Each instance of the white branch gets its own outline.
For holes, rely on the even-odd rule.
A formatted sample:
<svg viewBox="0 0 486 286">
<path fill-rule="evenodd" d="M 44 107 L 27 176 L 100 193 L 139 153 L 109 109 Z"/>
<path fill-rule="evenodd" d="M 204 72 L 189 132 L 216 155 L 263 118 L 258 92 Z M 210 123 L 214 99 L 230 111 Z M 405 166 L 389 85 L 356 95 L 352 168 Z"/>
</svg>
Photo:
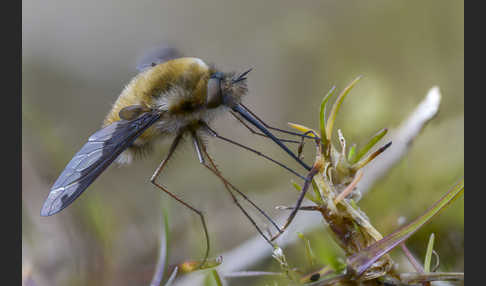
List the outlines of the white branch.
<svg viewBox="0 0 486 286">
<path fill-rule="evenodd" d="M 385 175 L 393 166 L 397 164 L 400 160 L 408 151 L 413 141 L 424 127 L 438 112 L 441 99 L 441 95 L 438 87 L 435 86 L 430 89 L 425 98 L 402 124 L 397 128 L 391 131 L 382 141 L 391 140 L 392 144 L 388 149 L 377 158 L 363 168 L 364 175 L 356 187 L 364 194 L 372 187 L 374 183 Z"/>
</svg>

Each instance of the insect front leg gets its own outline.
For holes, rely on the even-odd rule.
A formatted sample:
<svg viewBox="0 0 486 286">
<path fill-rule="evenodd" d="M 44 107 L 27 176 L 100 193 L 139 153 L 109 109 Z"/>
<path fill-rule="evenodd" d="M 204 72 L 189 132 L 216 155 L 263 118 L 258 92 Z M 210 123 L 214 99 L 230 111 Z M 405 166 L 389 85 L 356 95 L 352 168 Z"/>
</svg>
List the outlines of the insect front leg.
<svg viewBox="0 0 486 286">
<path fill-rule="evenodd" d="M 261 213 L 280 233 L 281 231 L 277 224 L 259 207 L 243 193 L 239 190 L 226 179 L 218 169 L 212 158 L 209 155 L 204 145 L 201 141 L 196 132 L 192 132 L 192 137 L 194 146 L 200 163 L 208 169 L 217 177 L 220 179 L 236 205 L 250 221 L 255 228 L 258 232 L 269 244 L 273 246 L 270 240 L 263 232 L 253 219 L 243 207 L 240 203 L 236 197 L 233 192 L 234 191 L 240 195 Z M 205 158 L 207 158 L 207 163 Z"/>
<path fill-rule="evenodd" d="M 301 193 L 300 193 L 294 208 L 292 210 L 287 219 L 285 224 L 281 229 L 282 231 L 278 233 L 270 239 L 273 241 L 279 237 L 287 228 L 293 220 L 295 217 L 300 208 L 306 193 L 307 192 L 312 181 L 314 176 L 319 172 L 318 168 L 313 167 L 307 176 L 303 187 Z"/>
</svg>

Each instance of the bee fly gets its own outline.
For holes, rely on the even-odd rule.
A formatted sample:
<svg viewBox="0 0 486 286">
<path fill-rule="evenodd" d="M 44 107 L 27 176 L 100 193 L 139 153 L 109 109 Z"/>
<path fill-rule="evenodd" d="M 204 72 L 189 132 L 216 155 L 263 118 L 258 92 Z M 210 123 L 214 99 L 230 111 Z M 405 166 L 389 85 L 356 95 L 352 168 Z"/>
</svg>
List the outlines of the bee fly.
<svg viewBox="0 0 486 286">
<path fill-rule="evenodd" d="M 220 179 L 236 204 L 266 240 L 271 243 L 238 201 L 233 191 L 239 194 L 268 219 L 281 234 L 285 227 L 281 229 L 256 205 L 224 178 L 207 152 L 201 138 L 201 134 L 207 134 L 255 153 L 277 164 L 303 179 L 308 185 L 309 180 L 281 163 L 276 161 L 260 152 L 218 134 L 207 124 L 219 113 L 228 111 L 254 133 L 270 138 L 296 161 L 307 170 L 312 169 L 290 150 L 283 142 L 299 143 L 299 141 L 280 139 L 274 136 L 269 129 L 297 136 L 312 138 L 306 135 L 283 130 L 267 125 L 240 102 L 247 91 L 246 77 L 250 70 L 239 75 L 221 72 L 197 58 L 181 57 L 152 63 L 131 80 L 118 97 L 103 123 L 103 128 L 92 135 L 87 142 L 74 156 L 54 183 L 41 211 L 41 216 L 48 216 L 58 213 L 69 205 L 114 161 L 124 164 L 129 163 L 137 154 L 146 150 L 159 138 L 169 136 L 174 138 L 167 155 L 150 178 L 150 182 L 180 203 L 200 216 L 206 239 L 206 252 L 203 262 L 207 259 L 209 252 L 209 238 L 204 217 L 201 212 L 169 191 L 157 182 L 157 178 L 164 168 L 178 146 L 183 136 L 187 134 L 191 137 L 199 162 L 207 168 Z M 262 132 L 254 131 L 245 120 Z"/>
</svg>

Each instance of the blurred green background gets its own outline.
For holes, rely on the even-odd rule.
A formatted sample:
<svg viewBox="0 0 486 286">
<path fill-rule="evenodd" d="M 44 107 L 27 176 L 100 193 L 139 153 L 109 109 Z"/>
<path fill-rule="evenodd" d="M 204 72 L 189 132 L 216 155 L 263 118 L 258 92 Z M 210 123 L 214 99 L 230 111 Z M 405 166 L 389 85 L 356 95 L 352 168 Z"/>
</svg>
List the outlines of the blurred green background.
<svg viewBox="0 0 486 286">
<path fill-rule="evenodd" d="M 137 73 L 135 66 L 137 59 L 148 49 L 162 43 L 176 47 L 185 55 L 198 57 L 224 70 L 241 72 L 251 67 L 255 68 L 249 75 L 249 93 L 244 102 L 270 124 L 284 128 L 289 120 L 317 129 L 319 104 L 323 95 L 333 85 L 341 89 L 359 74 L 364 76 L 345 101 L 336 123 L 348 140 L 348 144 L 365 141 L 379 129 L 397 127 L 423 98 L 430 87 L 438 85 L 443 95 L 440 111 L 414 143 L 409 154 L 363 198 L 360 204 L 378 230 L 387 235 L 396 228 L 401 215 L 409 220 L 419 215 L 464 175 L 464 2 L 448 0 L 426 1 L 137 1 L 99 1 L 23 0 L 22 39 L 22 221 L 23 269 L 38 285 L 149 285 L 157 259 L 163 207 L 168 210 L 170 226 L 170 264 L 202 257 L 204 243 L 198 218 L 152 186 L 147 180 L 168 150 L 169 140 L 163 142 L 150 156 L 127 167 L 111 166 L 71 207 L 52 217 L 40 217 L 39 212 L 52 184 L 73 155 L 100 126 L 103 119 L 125 84 Z M 218 180 L 199 164 L 191 145 L 186 142 L 159 181 L 206 213 L 211 240 L 211 255 L 216 256 L 236 246 L 257 233 L 231 201 Z M 295 177 L 254 155 L 208 138 L 208 147 L 226 177 L 275 217 L 280 213 L 273 206 L 293 203 L 297 195 L 290 183 Z M 441 256 L 441 271 L 464 271 L 464 200 L 460 199 L 406 243 L 422 261 L 430 232 L 436 233 L 436 248 Z M 251 135 L 229 113 L 216 118 L 212 125 L 221 134 L 252 146 L 300 170 L 281 150 L 263 138 Z M 322 226 L 317 225 L 316 231 L 308 235 L 318 257 L 334 248 Z M 305 263 L 303 245 L 299 243 L 288 248 L 288 258 L 293 266 Z M 266 279 L 230 279 L 230 285 L 263 285 Z M 278 270 L 277 263 L 269 259 L 256 266 L 258 270 Z M 308 163 L 312 162 L 314 148 L 308 143 L 304 156 Z"/>
</svg>

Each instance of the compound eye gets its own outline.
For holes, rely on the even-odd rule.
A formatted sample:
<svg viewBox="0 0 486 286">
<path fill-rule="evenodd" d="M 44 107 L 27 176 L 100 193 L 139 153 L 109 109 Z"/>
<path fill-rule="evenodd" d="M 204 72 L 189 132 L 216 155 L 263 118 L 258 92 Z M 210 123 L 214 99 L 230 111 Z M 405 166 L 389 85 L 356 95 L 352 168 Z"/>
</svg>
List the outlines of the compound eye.
<svg viewBox="0 0 486 286">
<path fill-rule="evenodd" d="M 222 104 L 223 99 L 221 89 L 221 79 L 216 77 L 213 77 L 209 79 L 207 87 L 207 107 L 209 108 L 213 108 L 217 107 Z"/>
</svg>

